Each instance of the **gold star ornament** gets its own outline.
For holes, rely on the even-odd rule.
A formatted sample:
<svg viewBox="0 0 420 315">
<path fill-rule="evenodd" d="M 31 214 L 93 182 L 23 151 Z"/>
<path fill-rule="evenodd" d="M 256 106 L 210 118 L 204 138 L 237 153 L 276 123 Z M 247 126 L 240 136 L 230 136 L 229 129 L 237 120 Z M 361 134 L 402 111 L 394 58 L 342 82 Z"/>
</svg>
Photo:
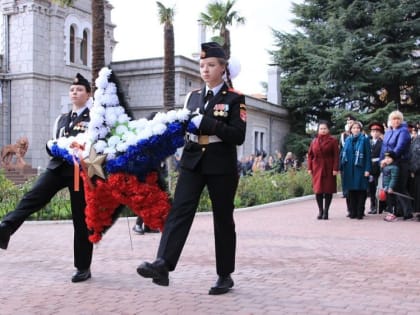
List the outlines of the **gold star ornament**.
<svg viewBox="0 0 420 315">
<path fill-rule="evenodd" d="M 89 156 L 84 159 L 84 163 L 87 169 L 88 177 L 91 178 L 96 175 L 101 178 L 105 180 L 105 174 L 102 166 L 106 158 L 106 155 L 98 155 L 95 150 L 93 146 L 92 146 L 90 150 Z"/>
</svg>

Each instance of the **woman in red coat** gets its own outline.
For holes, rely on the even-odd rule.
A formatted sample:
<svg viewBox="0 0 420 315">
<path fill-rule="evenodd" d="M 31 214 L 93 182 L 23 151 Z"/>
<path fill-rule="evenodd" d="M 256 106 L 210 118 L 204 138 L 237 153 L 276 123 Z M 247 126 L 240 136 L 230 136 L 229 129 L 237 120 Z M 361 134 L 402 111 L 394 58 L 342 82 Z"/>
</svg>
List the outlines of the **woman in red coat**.
<svg viewBox="0 0 420 315">
<path fill-rule="evenodd" d="M 332 198 L 332 194 L 337 192 L 336 177 L 339 171 L 339 147 L 337 139 L 329 134 L 329 126 L 327 122 L 324 121 L 319 123 L 318 127 L 317 136 L 312 141 L 308 153 L 308 172 L 312 177 L 312 184 L 319 210 L 319 214 L 317 218 L 327 220 L 328 218 L 328 213 Z M 325 204 L 323 204 L 324 198 L 325 200 Z"/>
</svg>

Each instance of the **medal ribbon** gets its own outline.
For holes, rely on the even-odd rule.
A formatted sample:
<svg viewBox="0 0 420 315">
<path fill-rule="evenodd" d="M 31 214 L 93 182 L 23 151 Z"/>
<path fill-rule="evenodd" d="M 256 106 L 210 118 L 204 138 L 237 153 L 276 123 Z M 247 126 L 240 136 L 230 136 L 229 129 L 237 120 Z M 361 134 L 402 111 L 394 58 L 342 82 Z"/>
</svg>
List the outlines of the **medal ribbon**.
<svg viewBox="0 0 420 315">
<path fill-rule="evenodd" d="M 74 164 L 74 190 L 79 192 L 80 188 L 80 167 L 81 165 L 83 171 L 87 174 L 87 169 L 86 165 L 83 160 L 82 152 L 84 151 L 85 147 L 85 146 L 80 144 L 76 142 L 72 142 L 70 146 L 70 148 L 74 148 L 73 160 Z M 85 176 L 85 180 L 86 180 L 90 188 L 93 190 L 94 186 L 89 176 Z M 76 158 L 76 157 L 77 152 L 80 163 L 80 165 Z"/>
</svg>

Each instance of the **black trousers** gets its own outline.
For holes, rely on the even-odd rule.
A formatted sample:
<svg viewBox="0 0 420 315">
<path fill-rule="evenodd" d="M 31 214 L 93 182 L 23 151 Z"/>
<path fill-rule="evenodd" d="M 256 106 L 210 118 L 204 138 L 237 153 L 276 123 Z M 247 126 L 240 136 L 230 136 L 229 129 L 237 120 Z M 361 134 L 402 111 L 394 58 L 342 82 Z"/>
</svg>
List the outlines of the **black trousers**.
<svg viewBox="0 0 420 315">
<path fill-rule="evenodd" d="M 352 218 L 356 218 L 360 219 L 363 218 L 365 207 L 365 203 L 367 194 L 367 190 L 350 190 L 349 189 L 348 194 L 349 216 Z"/>
<path fill-rule="evenodd" d="M 55 170 L 48 169 L 43 173 L 39 177 L 31 189 L 22 198 L 15 209 L 7 214 L 2 221 L 8 225 L 12 230 L 12 234 L 17 230 L 30 215 L 38 211 L 48 204 L 58 191 L 66 187 L 69 189 L 70 193 L 73 227 L 74 225 L 74 266 L 78 269 L 89 269 L 92 259 L 93 245 L 88 238 L 88 231 L 86 223 L 84 210 L 86 205 L 83 188 L 83 182 L 80 183 L 80 191 L 74 191 L 74 176 L 62 176 L 62 167 L 70 167 L 72 166 L 64 165 Z"/>
<path fill-rule="evenodd" d="M 395 191 L 403 194 L 408 195 L 408 189 L 407 185 L 409 176 L 409 165 L 408 161 L 401 161 L 397 164 L 399 168 L 399 174 L 397 184 Z M 412 214 L 413 206 L 412 201 L 406 197 L 396 196 L 397 204 L 398 215 L 408 216 Z"/>
<path fill-rule="evenodd" d="M 234 206 L 234 198 L 238 182 L 238 174 L 218 175 L 204 175 L 199 172 L 181 169 L 176 188 L 173 203 L 163 230 L 157 255 L 157 257 L 165 260 L 168 266 L 171 271 L 175 269 L 190 230 L 202 192 L 206 185 L 212 204 L 214 229 L 216 260 L 216 271 L 219 276 L 225 276 L 230 274 L 234 271 L 235 265 L 236 239 L 235 225 L 233 216 Z"/>
</svg>

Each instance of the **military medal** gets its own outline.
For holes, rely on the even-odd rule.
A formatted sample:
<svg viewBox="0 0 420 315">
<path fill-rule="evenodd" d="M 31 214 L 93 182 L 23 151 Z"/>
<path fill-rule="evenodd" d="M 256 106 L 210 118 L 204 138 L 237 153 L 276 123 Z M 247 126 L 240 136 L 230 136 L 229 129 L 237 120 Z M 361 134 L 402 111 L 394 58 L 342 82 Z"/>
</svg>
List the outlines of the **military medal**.
<svg viewBox="0 0 420 315">
<path fill-rule="evenodd" d="M 214 107 L 214 116 L 217 117 L 228 117 L 229 105 L 230 104 L 216 104 Z"/>
</svg>

